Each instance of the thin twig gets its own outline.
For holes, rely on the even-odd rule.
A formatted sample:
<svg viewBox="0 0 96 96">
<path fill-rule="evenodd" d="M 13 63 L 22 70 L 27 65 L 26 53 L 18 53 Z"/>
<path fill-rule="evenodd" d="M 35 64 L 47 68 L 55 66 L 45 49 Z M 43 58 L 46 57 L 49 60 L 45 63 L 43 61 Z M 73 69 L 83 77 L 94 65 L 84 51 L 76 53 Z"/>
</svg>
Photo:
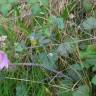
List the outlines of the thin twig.
<svg viewBox="0 0 96 96">
<path fill-rule="evenodd" d="M 81 40 L 77 40 L 76 42 L 76 40 L 73 42 L 68 42 L 60 43 L 56 44 L 58 43 L 54 44 L 51 43 L 52 46 L 56 46 L 61 45 L 66 43 L 67 44 L 73 44 L 83 42 L 91 40 L 95 40 L 96 38 L 96 37 L 92 37 L 94 38 L 89 38 Z M 33 47 L 27 47 L 24 49 L 31 49 L 45 47 L 43 46 L 37 46 Z M 49 45 L 44 45 L 47 46 Z"/>
<path fill-rule="evenodd" d="M 31 68 L 33 67 L 37 67 L 42 68 L 50 72 L 52 72 L 56 74 L 59 72 L 59 75 L 63 76 L 63 73 L 58 71 L 57 70 L 48 68 L 40 64 L 30 63 L 13 63 L 15 64 L 11 64 L 9 65 L 9 69 L 13 67 L 22 66 L 27 66 Z"/>
<path fill-rule="evenodd" d="M 72 90 L 65 87 L 56 85 L 55 85 L 42 82 L 38 81 L 29 80 L 27 79 L 23 79 L 12 77 L 2 77 L 5 79 L 15 80 L 19 81 L 30 82 L 38 84 L 41 84 L 46 85 L 46 84 L 52 87 L 54 87 L 62 89 L 67 89 L 68 91 Z"/>
</svg>

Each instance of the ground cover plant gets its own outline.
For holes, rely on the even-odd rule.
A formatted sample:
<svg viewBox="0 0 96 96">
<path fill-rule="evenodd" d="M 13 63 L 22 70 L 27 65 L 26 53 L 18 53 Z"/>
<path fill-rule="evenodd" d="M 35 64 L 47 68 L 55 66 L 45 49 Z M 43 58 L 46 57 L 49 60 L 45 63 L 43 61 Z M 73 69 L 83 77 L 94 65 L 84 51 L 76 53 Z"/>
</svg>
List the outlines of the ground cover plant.
<svg viewBox="0 0 96 96">
<path fill-rule="evenodd" d="M 0 96 L 96 96 L 96 1 L 94 0 L 0 0 Z"/>
</svg>

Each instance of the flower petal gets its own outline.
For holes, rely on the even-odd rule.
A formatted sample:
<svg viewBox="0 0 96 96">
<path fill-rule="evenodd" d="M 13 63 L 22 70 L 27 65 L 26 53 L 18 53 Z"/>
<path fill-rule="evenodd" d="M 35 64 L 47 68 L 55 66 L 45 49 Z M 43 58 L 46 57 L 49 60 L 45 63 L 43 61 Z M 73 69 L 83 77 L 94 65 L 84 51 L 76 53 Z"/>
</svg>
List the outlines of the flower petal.
<svg viewBox="0 0 96 96">
<path fill-rule="evenodd" d="M 0 51 L 0 70 L 2 70 L 4 68 L 8 69 L 9 61 L 7 55 L 7 54 L 2 51 Z"/>
</svg>

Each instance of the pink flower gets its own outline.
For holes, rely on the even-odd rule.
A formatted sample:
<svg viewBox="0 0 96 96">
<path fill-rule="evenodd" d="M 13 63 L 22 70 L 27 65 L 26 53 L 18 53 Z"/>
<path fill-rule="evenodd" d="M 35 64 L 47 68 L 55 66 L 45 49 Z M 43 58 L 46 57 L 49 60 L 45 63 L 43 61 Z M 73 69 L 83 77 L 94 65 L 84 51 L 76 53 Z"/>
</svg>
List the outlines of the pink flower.
<svg viewBox="0 0 96 96">
<path fill-rule="evenodd" d="M 2 51 L 0 51 L 0 70 L 2 70 L 4 68 L 8 69 L 9 61 L 7 55 L 7 54 Z"/>
</svg>

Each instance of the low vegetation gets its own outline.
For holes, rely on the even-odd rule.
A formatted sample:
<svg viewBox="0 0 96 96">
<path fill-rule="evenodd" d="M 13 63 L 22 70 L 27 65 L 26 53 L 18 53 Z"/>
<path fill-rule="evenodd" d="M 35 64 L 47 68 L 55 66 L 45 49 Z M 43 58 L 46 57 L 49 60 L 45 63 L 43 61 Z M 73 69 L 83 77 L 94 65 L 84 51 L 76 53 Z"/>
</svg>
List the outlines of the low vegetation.
<svg viewBox="0 0 96 96">
<path fill-rule="evenodd" d="M 6 53 L 10 62 L 8 69 L 0 70 L 0 96 L 56 96 L 96 96 L 96 0 L 60 0 L 60 2 L 52 0 L 0 0 L 0 50 Z"/>
</svg>

